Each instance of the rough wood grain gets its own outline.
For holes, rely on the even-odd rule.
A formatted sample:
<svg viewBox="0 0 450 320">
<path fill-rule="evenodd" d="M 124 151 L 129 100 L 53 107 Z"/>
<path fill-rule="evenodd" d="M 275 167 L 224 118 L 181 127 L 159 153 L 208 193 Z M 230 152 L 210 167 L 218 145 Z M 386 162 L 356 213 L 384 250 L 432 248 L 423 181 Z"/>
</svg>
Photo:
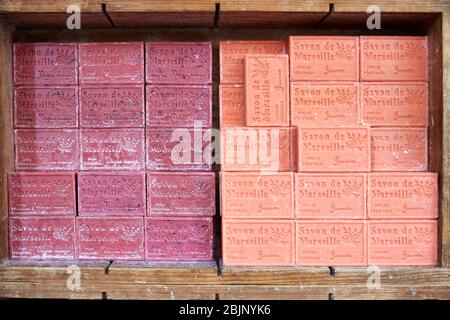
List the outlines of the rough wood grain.
<svg viewBox="0 0 450 320">
<path fill-rule="evenodd" d="M 266 285 L 232 285 L 228 286 L 221 286 L 216 289 L 220 300 L 243 300 L 247 299 L 264 300 L 301 300 L 299 299 L 308 300 L 327 300 L 329 297 L 330 289 L 328 286 L 306 285 L 288 286 Z"/>
<path fill-rule="evenodd" d="M 365 286 L 340 286 L 332 288 L 332 299 L 337 300 L 394 300 L 425 300 L 429 299 L 438 300 L 446 300 L 450 299 L 450 286 L 426 286 L 383 286 L 379 289 L 371 289 Z"/>
</svg>

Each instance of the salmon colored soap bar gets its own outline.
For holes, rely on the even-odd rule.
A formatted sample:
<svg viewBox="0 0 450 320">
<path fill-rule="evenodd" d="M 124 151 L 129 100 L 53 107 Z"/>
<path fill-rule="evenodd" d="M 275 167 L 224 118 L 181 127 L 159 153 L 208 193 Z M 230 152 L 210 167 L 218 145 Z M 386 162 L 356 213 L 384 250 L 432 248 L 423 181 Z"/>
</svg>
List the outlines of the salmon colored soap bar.
<svg viewBox="0 0 450 320">
<path fill-rule="evenodd" d="M 245 86 L 246 108 L 246 126 L 289 126 L 289 80 L 288 55 L 245 55 Z"/>
<path fill-rule="evenodd" d="M 359 88 L 358 83 L 334 82 L 291 82 L 291 88 L 290 92 L 291 98 L 291 125 L 305 127 L 338 126 L 353 126 L 357 125 L 359 108 L 358 109 L 359 95 Z"/>
<path fill-rule="evenodd" d="M 369 265 L 384 266 L 438 265 L 438 225 L 436 220 L 415 220 L 411 221 L 403 220 L 389 220 L 387 221 L 379 220 L 377 221 L 368 221 L 368 259 Z"/>
<path fill-rule="evenodd" d="M 368 215 L 369 219 L 433 219 L 438 217 L 438 188 L 437 173 L 431 173 L 370 173 L 369 180 Z"/>
<path fill-rule="evenodd" d="M 219 85 L 219 98 L 220 120 L 220 127 L 231 126 L 245 126 L 245 89 L 243 85 L 223 84 L 225 85 Z"/>
<path fill-rule="evenodd" d="M 264 54 L 272 54 L 277 55 L 286 53 L 285 42 L 283 41 L 220 41 L 219 47 L 220 65 L 220 84 L 243 84 L 245 81 L 245 55 Z"/>
<path fill-rule="evenodd" d="M 293 173 L 266 173 L 262 174 L 255 172 L 221 172 L 220 181 L 221 188 L 220 192 L 221 196 L 221 214 L 224 219 L 237 219 L 264 218 L 291 219 L 294 217 L 293 178 Z"/>
<path fill-rule="evenodd" d="M 396 80 L 409 81 L 428 81 L 428 38 L 424 36 L 360 36 L 361 56 L 361 81 L 392 81 Z"/>
<path fill-rule="evenodd" d="M 290 81 L 297 81 L 326 80 L 333 81 L 338 80 L 359 81 L 359 41 L 358 37 L 348 36 L 289 36 L 289 43 L 290 67 Z"/>
<path fill-rule="evenodd" d="M 366 177 L 365 173 L 347 173 L 335 174 L 329 173 L 325 174 L 315 173 L 297 173 L 295 176 L 295 190 L 296 218 L 301 219 L 365 219 L 366 215 L 366 192 L 367 188 Z"/>
<path fill-rule="evenodd" d="M 330 222 L 317 220 L 301 220 L 296 222 L 296 248 L 297 253 L 296 258 L 296 265 L 303 266 L 363 266 L 367 265 L 366 243 L 366 223 L 363 221 L 353 221 L 343 220 Z"/>
<path fill-rule="evenodd" d="M 428 126 L 428 84 L 423 82 L 365 82 L 361 84 L 361 120 L 362 124 L 374 126 L 420 126 L 424 127 Z"/>
<path fill-rule="evenodd" d="M 365 127 L 354 127 L 350 128 L 298 128 L 298 168 L 300 172 L 366 172 L 370 171 L 370 129 Z"/>
<path fill-rule="evenodd" d="M 294 232 L 294 221 L 272 220 L 222 220 L 222 244 L 223 266 L 294 266 L 295 245 Z"/>
<path fill-rule="evenodd" d="M 427 161 L 428 157 L 427 148 L 427 128 L 373 128 L 371 131 L 371 153 L 372 171 L 426 171 L 428 167 Z"/>
</svg>

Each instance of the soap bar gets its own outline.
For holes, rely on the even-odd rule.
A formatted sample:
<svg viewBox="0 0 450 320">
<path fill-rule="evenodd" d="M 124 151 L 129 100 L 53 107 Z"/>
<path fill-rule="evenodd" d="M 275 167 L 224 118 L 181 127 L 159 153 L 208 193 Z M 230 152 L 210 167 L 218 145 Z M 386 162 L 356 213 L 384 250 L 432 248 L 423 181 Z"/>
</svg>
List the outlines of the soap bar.
<svg viewBox="0 0 450 320">
<path fill-rule="evenodd" d="M 67 129 L 63 130 L 57 129 L 18 129 L 14 131 L 15 153 L 15 170 L 77 170 L 79 165 L 78 154 L 79 142 L 77 129 L 71 130 Z"/>
<path fill-rule="evenodd" d="M 14 88 L 14 126 L 17 128 L 78 128 L 78 88 L 73 86 L 59 87 L 55 86 L 47 87 L 28 87 L 23 86 Z"/>
<path fill-rule="evenodd" d="M 243 85 L 219 85 L 219 99 L 220 127 L 229 126 L 245 126 L 245 90 Z"/>
<path fill-rule="evenodd" d="M 86 128 L 95 128 L 140 127 L 144 127 L 144 86 L 130 85 L 125 86 L 109 85 L 102 85 L 100 86 L 82 86 L 80 92 L 80 119 L 81 127 Z"/>
<path fill-rule="evenodd" d="M 219 45 L 220 67 L 220 83 L 223 84 L 227 83 L 230 84 L 243 84 L 245 81 L 245 55 L 264 54 L 286 54 L 285 41 L 238 41 L 234 40 L 232 41 L 220 41 Z"/>
<path fill-rule="evenodd" d="M 289 36 L 289 42 L 290 64 L 290 81 L 332 80 L 330 81 L 340 80 L 359 81 L 359 39 L 355 36 Z"/>
<path fill-rule="evenodd" d="M 222 172 L 220 177 L 221 211 L 222 218 L 230 219 L 272 218 L 287 219 L 292 219 L 294 215 L 293 174 L 289 172 L 283 173 L 266 173 L 262 174 L 257 172 Z"/>
<path fill-rule="evenodd" d="M 295 188 L 296 218 L 301 219 L 366 219 L 366 192 L 367 188 L 366 177 L 364 173 L 342 173 L 338 174 L 326 173 L 299 173 L 295 175 Z"/>
<path fill-rule="evenodd" d="M 288 55 L 245 55 L 245 86 L 246 108 L 246 126 L 289 126 L 289 80 Z"/>
<path fill-rule="evenodd" d="M 438 249 L 438 225 L 436 220 L 414 220 L 410 221 L 400 220 L 387 220 L 368 221 L 368 259 L 369 265 L 384 266 L 392 266 L 437 265 L 438 261 L 437 253 Z"/>
<path fill-rule="evenodd" d="M 389 81 L 393 80 L 416 81 L 428 81 L 428 38 L 425 36 L 360 36 L 361 54 L 361 81 Z"/>
<path fill-rule="evenodd" d="M 9 250 L 11 259 L 28 259 L 47 260 L 51 259 L 58 260 L 73 260 L 75 256 L 75 217 L 51 216 L 53 217 L 9 217 Z"/>
<path fill-rule="evenodd" d="M 153 217 L 149 218 L 145 218 L 145 259 L 153 261 L 213 261 L 213 245 L 214 241 L 213 232 L 213 222 L 212 218 L 188 218 L 172 217 L 168 218 L 158 217 Z"/>
<path fill-rule="evenodd" d="M 212 126 L 212 93 L 210 85 L 198 86 L 166 86 L 148 85 L 146 88 L 146 111 L 147 127 L 153 128 L 158 127 L 171 127 L 175 128 L 186 127 L 194 127 L 194 124 L 208 128 Z"/>
<path fill-rule="evenodd" d="M 79 216 L 144 216 L 146 211 L 145 202 L 145 173 L 136 172 L 120 173 L 113 172 L 103 173 L 98 172 L 92 173 L 78 173 L 78 212 Z"/>
<path fill-rule="evenodd" d="M 75 216 L 76 212 L 75 193 L 75 177 L 73 173 L 47 173 L 43 172 L 37 173 L 23 173 L 16 172 L 12 173 L 8 173 L 8 186 L 9 216 L 20 215 L 71 215 Z"/>
<path fill-rule="evenodd" d="M 184 85 L 193 84 L 210 84 L 212 80 L 212 47 L 210 42 L 146 42 L 146 79 L 147 83 L 156 84 L 180 84 Z"/>
<path fill-rule="evenodd" d="M 369 219 L 433 219 L 438 217 L 438 188 L 437 173 L 428 173 L 370 173 L 369 180 L 368 215 Z"/>
<path fill-rule="evenodd" d="M 32 84 L 41 85 L 76 85 L 78 82 L 78 62 L 77 45 L 73 43 L 15 43 L 13 46 L 13 76 L 15 85 L 28 85 Z"/>
<path fill-rule="evenodd" d="M 427 171 L 428 166 L 427 159 L 427 128 L 373 128 L 371 131 L 371 145 L 372 153 L 371 157 L 372 167 L 372 171 Z"/>
<path fill-rule="evenodd" d="M 148 215 L 157 215 L 164 216 L 168 215 L 191 216 L 215 216 L 215 174 L 212 172 L 200 172 L 188 173 L 176 172 L 172 173 L 166 172 L 149 172 L 147 175 L 147 183 Z"/>
<path fill-rule="evenodd" d="M 80 69 L 80 84 L 140 84 L 144 83 L 144 50 L 143 43 L 139 42 L 105 42 L 101 43 L 79 43 Z"/>
<path fill-rule="evenodd" d="M 365 82 L 361 84 L 361 123 L 373 126 L 420 126 L 424 127 L 428 126 L 428 84 L 423 82 Z"/>
<path fill-rule="evenodd" d="M 310 127 L 343 126 L 354 126 L 358 124 L 359 83 L 342 82 L 291 82 L 291 123 L 293 126 Z"/>
<path fill-rule="evenodd" d="M 126 217 L 78 217 L 76 223 L 76 255 L 77 259 L 88 260 L 144 260 L 144 223 L 143 218 Z"/>
<path fill-rule="evenodd" d="M 139 170 L 144 169 L 144 129 L 87 129 L 85 130 L 80 130 L 81 150 L 81 170 Z"/>
<path fill-rule="evenodd" d="M 366 242 L 366 223 L 363 221 L 355 221 L 343 220 L 330 222 L 321 220 L 303 220 L 296 222 L 297 241 L 296 245 L 297 251 L 296 264 L 300 266 L 363 266 L 367 265 Z"/>
<path fill-rule="evenodd" d="M 298 163 L 299 171 L 310 172 L 366 172 L 370 171 L 370 132 L 369 128 L 363 127 L 355 127 L 351 128 L 298 128 Z"/>
<path fill-rule="evenodd" d="M 294 226 L 294 221 L 272 220 L 222 220 L 222 244 L 223 266 L 293 266 L 295 253 Z"/>
</svg>

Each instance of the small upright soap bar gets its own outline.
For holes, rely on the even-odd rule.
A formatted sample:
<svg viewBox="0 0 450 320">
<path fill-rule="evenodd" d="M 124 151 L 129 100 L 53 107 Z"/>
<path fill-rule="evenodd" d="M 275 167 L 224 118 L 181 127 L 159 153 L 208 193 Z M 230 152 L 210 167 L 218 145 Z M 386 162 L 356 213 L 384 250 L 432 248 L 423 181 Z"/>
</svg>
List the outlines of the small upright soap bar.
<svg viewBox="0 0 450 320">
<path fill-rule="evenodd" d="M 245 89 L 243 85 L 223 84 L 225 85 L 219 85 L 219 103 L 220 123 L 220 127 L 231 126 L 245 126 Z"/>
</svg>

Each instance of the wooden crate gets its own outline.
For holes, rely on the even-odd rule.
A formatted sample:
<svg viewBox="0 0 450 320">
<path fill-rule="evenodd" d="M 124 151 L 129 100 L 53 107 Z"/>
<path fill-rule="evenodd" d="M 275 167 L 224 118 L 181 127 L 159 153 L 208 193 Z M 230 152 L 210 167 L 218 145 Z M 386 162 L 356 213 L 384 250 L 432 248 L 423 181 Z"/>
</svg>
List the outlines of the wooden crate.
<svg viewBox="0 0 450 320">
<path fill-rule="evenodd" d="M 97 0 L 62 1 L 4 0 L 0 5 L 0 193 L 0 298 L 20 297 L 25 298 L 154 299 L 423 299 L 450 299 L 450 178 L 449 174 L 450 74 L 450 3 L 446 0 L 412 0 L 405 2 L 401 0 L 377 0 L 381 10 L 382 29 L 374 31 L 366 29 L 367 8 L 371 1 L 345 0 L 308 2 L 299 0 L 283 1 L 264 0 L 254 1 L 204 0 L 148 1 L 107 1 Z M 363 268 L 222 268 L 219 264 L 188 264 L 176 266 L 145 263 L 101 262 L 96 263 L 78 262 L 21 262 L 8 260 L 6 173 L 13 170 L 11 49 L 13 41 L 66 41 L 195 40 L 211 40 L 214 46 L 214 125 L 218 127 L 218 42 L 223 39 L 283 39 L 296 34 L 342 34 L 351 35 L 374 34 L 429 35 L 430 67 L 430 87 L 429 170 L 439 172 L 440 207 L 439 244 L 439 266 L 423 268 L 380 268 L 380 287 L 367 285 L 374 270 Z M 79 3 L 81 10 L 81 31 L 66 30 L 66 7 L 74 2 Z M 70 278 L 67 266 L 78 265 L 81 277 L 80 290 L 66 285 Z M 220 218 L 216 224 L 219 234 Z"/>
</svg>

